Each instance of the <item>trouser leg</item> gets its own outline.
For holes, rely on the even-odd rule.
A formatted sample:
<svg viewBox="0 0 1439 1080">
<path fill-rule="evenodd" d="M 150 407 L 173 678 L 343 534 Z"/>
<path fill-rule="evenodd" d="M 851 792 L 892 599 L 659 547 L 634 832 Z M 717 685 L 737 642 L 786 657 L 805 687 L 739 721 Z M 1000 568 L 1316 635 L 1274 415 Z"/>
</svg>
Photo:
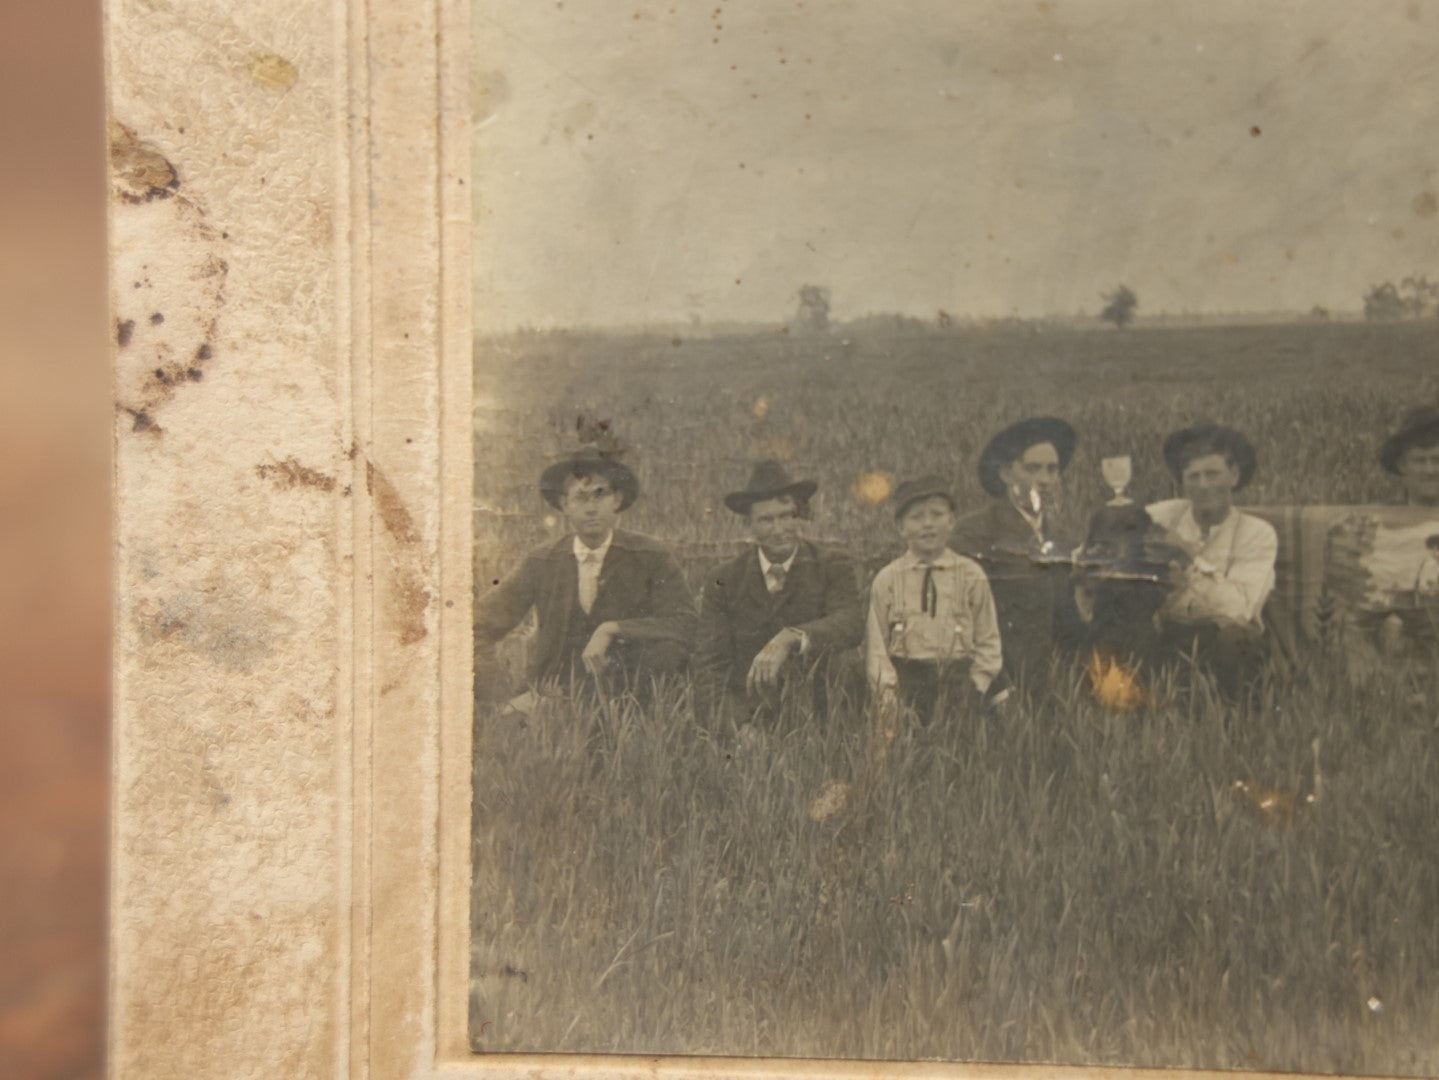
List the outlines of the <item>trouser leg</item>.
<svg viewBox="0 0 1439 1080">
<path fill-rule="evenodd" d="M 902 705 L 914 712 L 921 725 L 928 725 L 933 715 L 938 698 L 939 682 L 939 672 L 937 666 L 929 662 L 890 658 L 897 675 L 897 695 Z"/>
<path fill-rule="evenodd" d="M 1205 624 L 1167 625 L 1161 637 L 1161 655 L 1175 659 L 1192 656 L 1197 667 L 1211 675 L 1222 697 L 1229 702 L 1240 702 L 1255 693 L 1267 655 L 1267 642 L 1261 633 L 1248 626 Z"/>
</svg>

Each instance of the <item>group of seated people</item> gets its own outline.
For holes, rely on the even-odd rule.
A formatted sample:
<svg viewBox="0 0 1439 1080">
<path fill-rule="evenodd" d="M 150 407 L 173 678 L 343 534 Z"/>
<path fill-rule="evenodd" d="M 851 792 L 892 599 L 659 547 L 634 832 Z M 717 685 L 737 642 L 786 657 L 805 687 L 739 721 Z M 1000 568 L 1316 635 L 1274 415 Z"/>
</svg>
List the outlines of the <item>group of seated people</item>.
<svg viewBox="0 0 1439 1080">
<path fill-rule="evenodd" d="M 477 661 L 533 611 L 537 629 L 529 653 L 529 685 L 582 685 L 604 693 L 689 671 L 697 712 L 709 717 L 724 709 L 750 718 L 775 706 L 785 688 L 798 684 L 821 713 L 828 667 L 861 646 L 869 694 L 877 707 L 910 709 L 923 723 L 953 704 L 1001 711 L 1013 692 L 1047 676 L 1054 656 L 1104 654 L 1142 670 L 1180 661 L 1211 674 L 1222 695 L 1236 701 L 1250 692 L 1266 658 L 1263 606 L 1274 587 L 1278 538 L 1270 523 L 1236 508 L 1235 497 L 1256 473 L 1257 455 L 1249 439 L 1233 428 L 1206 421 L 1174 432 L 1163 443 L 1163 458 L 1182 495 L 1142 507 L 1117 500 L 1096 513 L 1081 544 L 1061 534 L 1054 507 L 1078 438 L 1070 424 L 1043 416 L 1011 424 L 988 441 L 976 465 L 989 504 L 963 516 L 944 478 L 930 475 L 898 483 L 889 498 L 904 553 L 877 572 L 866 593 L 852 555 L 804 534 L 817 481 L 793 476 L 773 459 L 756 463 L 745 486 L 724 496 L 724 506 L 744 520 L 753 543 L 705 577 L 698 608 L 676 556 L 658 540 L 618 528 L 621 516 L 639 497 L 639 479 L 617 455 L 591 446 L 550 465 L 540 476 L 539 494 L 569 525 L 566 536 L 531 553 L 514 572 L 478 597 L 475 612 Z M 1416 408 L 1384 444 L 1379 462 L 1402 481 L 1408 502 L 1439 508 L 1439 407 Z"/>
</svg>

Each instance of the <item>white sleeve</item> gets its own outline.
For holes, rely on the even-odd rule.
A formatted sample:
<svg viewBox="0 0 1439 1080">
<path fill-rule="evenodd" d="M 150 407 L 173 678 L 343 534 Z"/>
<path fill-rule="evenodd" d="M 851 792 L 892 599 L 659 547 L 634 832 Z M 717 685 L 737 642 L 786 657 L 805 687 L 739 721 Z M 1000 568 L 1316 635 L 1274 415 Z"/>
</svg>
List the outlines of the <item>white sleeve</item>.
<svg viewBox="0 0 1439 1080">
<path fill-rule="evenodd" d="M 1215 567 L 1200 557 L 1191 565 L 1187 583 L 1178 600 L 1182 608 L 1195 615 L 1239 623 L 1254 623 L 1258 621 L 1264 604 L 1275 586 L 1275 564 L 1277 556 L 1277 534 L 1267 522 L 1245 516 L 1237 527 L 1228 568 Z"/>
<path fill-rule="evenodd" d="M 1003 660 L 1001 639 L 994 599 L 987 579 L 981 570 L 976 576 L 970 577 L 967 583 L 967 598 L 972 624 L 974 655 L 971 667 L 971 678 L 977 690 L 984 695 L 1001 670 Z"/>
<path fill-rule="evenodd" d="M 890 575 L 882 569 L 871 584 L 865 639 L 865 659 L 866 673 L 871 693 L 878 695 L 897 686 L 897 674 L 889 658 L 887 632 L 889 611 L 888 592 Z"/>
</svg>

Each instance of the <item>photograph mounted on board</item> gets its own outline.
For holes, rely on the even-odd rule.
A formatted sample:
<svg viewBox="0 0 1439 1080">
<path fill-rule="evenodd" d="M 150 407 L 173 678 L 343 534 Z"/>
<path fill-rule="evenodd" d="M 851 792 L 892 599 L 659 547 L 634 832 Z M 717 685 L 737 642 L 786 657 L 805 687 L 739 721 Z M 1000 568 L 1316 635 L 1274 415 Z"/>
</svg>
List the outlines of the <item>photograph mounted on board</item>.
<svg viewBox="0 0 1439 1080">
<path fill-rule="evenodd" d="M 1439 1072 L 1439 728 L 1439 153 L 1416 135 L 1439 124 L 1439 16 L 1414 4 L 1259 11 L 1245 5 L 995 3 L 611 5 L 474 0 L 474 669 L 468 1038 L 475 1054 L 546 1052 L 1020 1062 L 1412 1075 Z"/>
</svg>

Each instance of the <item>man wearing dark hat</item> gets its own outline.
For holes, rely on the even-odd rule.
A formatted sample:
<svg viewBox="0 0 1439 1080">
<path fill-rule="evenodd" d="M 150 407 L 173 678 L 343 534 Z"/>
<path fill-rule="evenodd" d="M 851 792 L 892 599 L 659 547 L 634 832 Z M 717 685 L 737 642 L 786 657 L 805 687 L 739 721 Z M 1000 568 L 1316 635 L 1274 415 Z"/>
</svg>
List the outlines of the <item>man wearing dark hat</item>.
<svg viewBox="0 0 1439 1080">
<path fill-rule="evenodd" d="M 695 623 L 693 600 L 677 561 L 663 545 L 651 538 L 616 528 L 621 514 L 632 505 L 640 492 L 636 475 L 613 454 L 584 448 L 547 467 L 538 486 L 544 501 L 563 513 L 570 530 L 563 538 L 531 553 L 514 572 L 478 599 L 475 617 L 476 648 L 490 647 L 515 628 L 532 609 L 537 615 L 537 633 L 531 647 L 529 674 L 532 683 L 568 682 L 587 673 L 611 684 L 643 674 L 660 675 L 680 671 L 687 660 Z"/>
<path fill-rule="evenodd" d="M 754 543 L 738 557 L 720 567 L 708 580 L 702 596 L 695 660 L 697 707 L 703 720 L 727 702 L 744 702 L 750 710 L 772 703 L 780 683 L 809 674 L 814 676 L 813 708 L 822 712 L 825 707 L 824 687 L 827 665 L 837 652 L 857 646 L 863 637 L 863 613 L 854 561 L 843 551 L 805 539 L 801 530 L 818 483 L 811 479 L 793 480 L 779 462 L 769 460 L 756 463 L 745 488 L 724 496 L 725 506 L 745 519 Z"/>
<path fill-rule="evenodd" d="M 1439 406 L 1427 405 L 1415 408 L 1407 414 L 1396 431 L 1384 443 L 1379 456 L 1380 463 L 1387 471 L 1399 477 L 1404 489 L 1406 504 L 1439 508 Z"/>
<path fill-rule="evenodd" d="M 1235 429 L 1207 421 L 1171 434 L 1163 445 L 1163 456 L 1183 496 L 1147 506 L 1148 515 L 1165 533 L 1164 540 L 1187 560 L 1176 586 L 1159 610 L 1161 657 L 1193 654 L 1213 672 L 1223 694 L 1232 700 L 1250 685 L 1265 657 L 1262 609 L 1274 586 L 1278 544 L 1275 529 L 1262 519 L 1241 512 L 1234 507 L 1234 494 L 1250 482 L 1258 459 L 1251 442 Z"/>
<path fill-rule="evenodd" d="M 1060 500 L 1062 475 L 1072 458 L 1078 440 L 1071 425 L 1052 416 L 1020 420 L 992 437 L 982 452 L 977 466 L 981 486 L 993 497 L 988 507 L 960 518 L 953 541 L 955 550 L 979 562 L 987 574 L 997 611 L 1003 646 L 1005 673 L 1019 684 L 1046 671 L 1056 649 L 1071 642 L 1078 626 L 1069 574 L 1069 560 L 1074 544 L 1062 534 L 1055 517 Z"/>
</svg>

